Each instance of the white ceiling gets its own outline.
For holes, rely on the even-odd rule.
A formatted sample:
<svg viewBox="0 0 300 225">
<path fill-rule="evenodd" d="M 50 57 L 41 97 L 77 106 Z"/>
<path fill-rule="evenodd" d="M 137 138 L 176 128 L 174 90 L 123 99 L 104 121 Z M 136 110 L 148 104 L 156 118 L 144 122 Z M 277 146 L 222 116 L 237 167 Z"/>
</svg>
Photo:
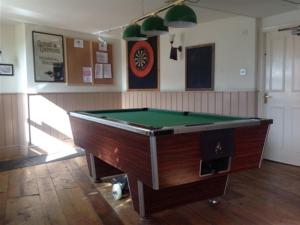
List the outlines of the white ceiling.
<svg viewBox="0 0 300 225">
<path fill-rule="evenodd" d="M 67 29 L 90 33 L 120 25 L 127 24 L 132 19 L 152 10 L 159 8 L 165 4 L 165 0 L 75 0 L 0 0 L 1 8 L 0 20 L 10 20 L 26 22 L 51 26 Z M 298 5 L 293 4 L 282 0 L 201 0 L 197 3 L 191 4 L 198 16 L 199 22 L 206 22 L 236 15 L 243 15 L 253 17 L 263 17 L 298 9 Z M 294 2 L 300 2 L 300 0 L 290 0 Z"/>
</svg>

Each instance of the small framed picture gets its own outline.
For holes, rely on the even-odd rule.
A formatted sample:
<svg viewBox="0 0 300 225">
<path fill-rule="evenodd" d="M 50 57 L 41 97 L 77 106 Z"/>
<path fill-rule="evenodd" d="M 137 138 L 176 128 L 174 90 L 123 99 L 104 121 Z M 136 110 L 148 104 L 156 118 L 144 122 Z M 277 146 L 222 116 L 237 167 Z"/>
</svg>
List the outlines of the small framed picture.
<svg viewBox="0 0 300 225">
<path fill-rule="evenodd" d="M 13 64 L 0 64 L 0 76 L 12 76 L 14 75 L 14 71 Z"/>
</svg>

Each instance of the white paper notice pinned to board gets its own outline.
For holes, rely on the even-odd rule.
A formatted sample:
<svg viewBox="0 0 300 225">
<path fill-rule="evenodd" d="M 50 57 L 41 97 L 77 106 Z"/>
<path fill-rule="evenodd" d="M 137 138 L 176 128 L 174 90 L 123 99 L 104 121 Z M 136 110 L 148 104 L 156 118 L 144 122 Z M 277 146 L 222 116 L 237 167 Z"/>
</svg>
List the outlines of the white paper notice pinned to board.
<svg viewBox="0 0 300 225">
<path fill-rule="evenodd" d="M 99 45 L 99 51 L 107 51 L 107 42 L 100 42 Z"/>
<path fill-rule="evenodd" d="M 108 79 L 111 78 L 112 78 L 112 69 L 111 64 L 104 64 L 103 67 L 103 74 L 104 78 Z"/>
<path fill-rule="evenodd" d="M 92 67 L 83 67 L 82 70 L 83 78 L 83 82 L 88 83 L 92 83 Z"/>
<path fill-rule="evenodd" d="M 108 63 L 108 53 L 106 52 L 96 52 L 96 57 L 97 63 Z"/>
<path fill-rule="evenodd" d="M 83 48 L 84 47 L 83 42 L 83 40 L 77 39 L 75 39 L 74 42 L 74 47 L 77 48 Z"/>
<path fill-rule="evenodd" d="M 103 79 L 104 78 L 103 73 L 103 64 L 95 64 L 95 78 L 98 79 Z"/>
</svg>

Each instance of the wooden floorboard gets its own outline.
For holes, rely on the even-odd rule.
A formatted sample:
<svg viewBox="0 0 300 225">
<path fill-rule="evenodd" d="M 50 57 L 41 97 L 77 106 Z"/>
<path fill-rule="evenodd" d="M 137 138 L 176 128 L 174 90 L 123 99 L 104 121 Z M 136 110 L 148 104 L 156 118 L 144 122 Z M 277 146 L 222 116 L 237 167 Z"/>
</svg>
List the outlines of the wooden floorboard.
<svg viewBox="0 0 300 225">
<path fill-rule="evenodd" d="M 265 161 L 261 169 L 247 171 L 233 175 L 230 178 L 227 194 L 221 198 L 221 203 L 214 206 L 209 205 L 207 201 L 201 201 L 153 214 L 151 220 L 140 220 L 137 213 L 133 210 L 130 196 L 119 201 L 114 201 L 111 195 L 111 184 L 107 181 L 95 184 L 89 178 L 87 165 L 84 156 L 73 159 L 20 169 L 13 170 L 0 173 L 0 225 L 17 225 L 21 224 L 32 225 L 87 225 L 91 224 L 108 225 L 300 225 L 300 168 L 271 162 Z"/>
<path fill-rule="evenodd" d="M 7 197 L 7 193 L 3 192 L 1 193 L 0 194 L 0 225 L 4 225 L 5 223 L 5 213 L 6 207 Z"/>
<path fill-rule="evenodd" d="M 38 195 L 39 193 L 36 179 L 35 172 L 33 167 L 26 167 L 28 168 L 24 168 L 10 171 L 9 173 L 8 182 L 8 196 L 9 198 L 27 196 Z"/>
<path fill-rule="evenodd" d="M 103 197 L 101 193 L 97 191 L 96 187 L 92 184 L 90 178 L 86 176 L 86 175 L 78 166 L 74 160 L 68 160 L 63 163 L 69 168 L 69 170 L 73 176 L 73 177 L 76 182 L 80 187 L 82 189 L 85 196 L 90 201 L 93 206 L 94 209 L 97 214 L 101 219 L 105 225 L 113 224 L 116 225 L 123 225 L 122 221 L 120 219 L 117 214 L 110 206 Z"/>
<path fill-rule="evenodd" d="M 55 187 L 49 173 L 46 165 L 39 165 L 41 166 L 36 166 L 35 169 L 37 176 L 37 180 L 40 198 L 41 203 L 43 211 L 43 214 L 47 217 L 49 224 L 54 225 L 68 225 L 67 219 L 64 215 L 62 207 L 59 200 L 56 192 Z"/>
<path fill-rule="evenodd" d="M 24 196 L 16 198 L 8 198 L 7 203 L 5 215 L 5 224 L 10 225 L 20 224 L 25 225 L 31 225 L 36 224 L 43 225 L 47 225 L 47 219 L 44 215 L 42 211 L 41 203 L 39 197 L 40 196 L 35 195 L 31 196 Z"/>
<path fill-rule="evenodd" d="M 74 180 L 72 175 L 68 169 L 63 161 L 52 163 L 47 164 L 48 169 L 58 197 L 64 215 L 69 225 L 80 225 L 84 224 L 89 225 L 102 225 L 101 218 L 97 216 L 93 208 L 91 203 L 88 198 L 84 195 L 84 191 L 79 187 L 78 183 Z M 89 184 L 92 185 L 91 181 Z"/>
</svg>

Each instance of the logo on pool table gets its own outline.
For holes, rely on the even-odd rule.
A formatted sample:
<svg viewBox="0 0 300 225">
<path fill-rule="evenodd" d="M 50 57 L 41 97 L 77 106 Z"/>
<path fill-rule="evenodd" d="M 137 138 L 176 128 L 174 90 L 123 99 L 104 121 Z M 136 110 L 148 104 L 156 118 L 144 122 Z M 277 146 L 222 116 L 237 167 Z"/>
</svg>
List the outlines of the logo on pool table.
<svg viewBox="0 0 300 225">
<path fill-rule="evenodd" d="M 218 142 L 215 148 L 215 153 L 217 154 L 221 154 L 223 152 L 222 147 L 222 146 L 221 142 Z"/>
<path fill-rule="evenodd" d="M 144 41 L 139 41 L 134 44 L 131 50 L 129 57 L 130 64 L 130 68 L 134 75 L 141 78 L 146 77 L 151 71 L 153 67 L 154 63 L 154 51 L 152 47 L 148 42 Z"/>
</svg>

